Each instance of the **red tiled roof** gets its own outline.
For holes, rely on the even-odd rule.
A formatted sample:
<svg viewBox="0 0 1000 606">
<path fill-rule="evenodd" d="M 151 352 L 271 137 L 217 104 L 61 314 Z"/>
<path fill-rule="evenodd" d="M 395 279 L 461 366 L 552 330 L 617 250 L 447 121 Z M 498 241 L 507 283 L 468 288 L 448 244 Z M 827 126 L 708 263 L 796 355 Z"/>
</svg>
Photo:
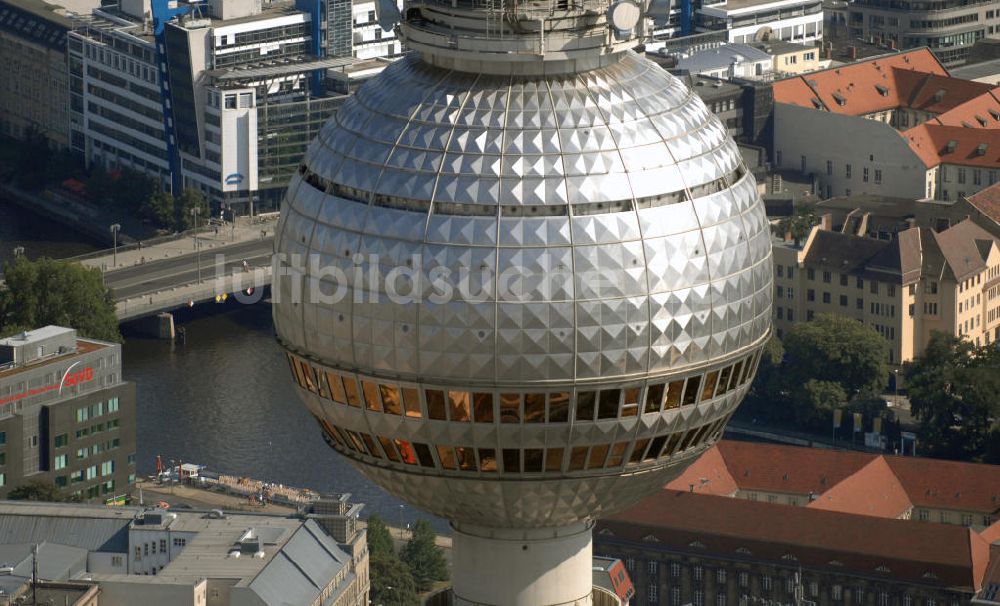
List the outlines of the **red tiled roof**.
<svg viewBox="0 0 1000 606">
<path fill-rule="evenodd" d="M 990 186 L 967 198 L 968 202 L 971 204 L 984 215 L 995 222 L 1000 223 L 1000 183 Z"/>
<path fill-rule="evenodd" d="M 912 509 L 912 505 L 904 488 L 896 477 L 884 458 L 878 456 L 860 470 L 821 495 L 807 505 L 811 508 L 860 515 L 874 516 L 891 519 L 899 518 Z"/>
<path fill-rule="evenodd" d="M 918 507 L 923 507 L 980 512 L 984 514 L 1000 514 L 1000 466 L 898 456 L 885 457 L 889 465 L 906 490 L 911 502 Z"/>
<path fill-rule="evenodd" d="M 738 492 L 739 487 L 727 468 L 726 462 L 719 451 L 719 446 L 717 444 L 704 453 L 677 478 L 671 482 L 667 484 L 665 488 L 683 491 L 692 490 L 696 492 L 712 494 L 723 496 L 731 496 Z"/>
<path fill-rule="evenodd" d="M 816 568 L 848 570 L 929 584 L 978 589 L 988 560 L 988 545 L 980 536 L 961 526 L 862 516 L 802 507 L 789 507 L 712 495 L 663 490 L 629 509 L 600 521 L 595 538 L 600 541 L 605 527 L 614 535 L 607 540 L 641 541 L 650 535 L 676 549 L 698 553 L 724 554 L 728 557 L 739 557 L 738 549 L 743 548 L 756 560 L 783 561 Z M 888 568 L 889 572 L 878 572 L 879 567 Z"/>
<path fill-rule="evenodd" d="M 860 469 L 873 459 L 874 455 L 845 451 L 834 451 L 778 445 L 726 440 L 719 442 L 718 447 L 731 476 L 741 489 L 807 495 L 811 492 L 817 495 L 826 491 Z"/>
<path fill-rule="evenodd" d="M 945 111 L 929 121 L 929 124 L 952 126 L 979 129 L 993 129 L 1000 128 L 1000 88 L 993 89 L 989 88 L 980 94 L 957 106 Z"/>
<path fill-rule="evenodd" d="M 984 540 L 990 543 L 995 543 L 1000 541 L 1000 519 L 990 526 L 986 528 L 980 533 Z M 998 582 L 1000 582 L 1000 577 L 998 577 Z"/>
<path fill-rule="evenodd" d="M 775 102 L 827 110 L 834 113 L 858 116 L 908 105 L 913 100 L 921 100 L 919 92 L 924 81 L 931 77 L 940 77 L 949 81 L 948 73 L 928 49 L 919 49 L 811 73 L 775 82 L 773 89 Z M 961 95 L 957 92 L 950 96 L 957 100 Z"/>
<path fill-rule="evenodd" d="M 896 70 L 897 81 L 901 94 L 901 106 L 934 114 L 943 114 L 962 106 L 982 95 L 987 95 L 993 87 L 988 84 L 952 77 L 935 73 L 921 73 L 912 71 Z"/>
<path fill-rule="evenodd" d="M 1000 167 L 1000 127 L 991 129 L 970 128 L 929 123 L 924 123 L 901 133 L 913 150 L 928 168 L 942 164 L 951 164 L 992 168 Z"/>
</svg>

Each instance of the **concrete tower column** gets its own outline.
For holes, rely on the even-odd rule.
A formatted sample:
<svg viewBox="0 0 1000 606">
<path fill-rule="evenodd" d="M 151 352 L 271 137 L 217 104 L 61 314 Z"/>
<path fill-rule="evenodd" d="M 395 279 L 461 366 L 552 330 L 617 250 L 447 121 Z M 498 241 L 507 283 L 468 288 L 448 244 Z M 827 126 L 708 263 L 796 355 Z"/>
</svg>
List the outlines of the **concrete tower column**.
<svg viewBox="0 0 1000 606">
<path fill-rule="evenodd" d="M 555 528 L 521 529 L 505 529 L 453 523 L 453 593 L 455 606 L 588 606 L 592 603 L 592 521 Z"/>
</svg>

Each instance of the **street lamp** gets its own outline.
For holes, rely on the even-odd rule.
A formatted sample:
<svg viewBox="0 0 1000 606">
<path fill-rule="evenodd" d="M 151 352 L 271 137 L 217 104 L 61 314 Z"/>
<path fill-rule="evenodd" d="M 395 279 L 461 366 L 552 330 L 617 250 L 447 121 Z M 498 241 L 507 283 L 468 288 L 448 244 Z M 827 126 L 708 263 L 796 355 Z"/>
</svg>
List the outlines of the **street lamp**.
<svg viewBox="0 0 1000 606">
<path fill-rule="evenodd" d="M 120 224 L 115 223 L 110 226 L 110 230 L 113 235 L 113 265 L 116 269 L 117 265 L 117 237 L 119 232 L 121 228 Z"/>
<path fill-rule="evenodd" d="M 197 253 L 198 275 L 198 282 L 201 283 L 201 268 L 200 247 L 200 243 L 197 232 L 197 219 L 200 212 L 200 207 L 196 206 L 189 209 L 192 216 L 194 225 L 194 242 Z"/>
<path fill-rule="evenodd" d="M 18 246 L 13 249 L 13 253 L 15 257 L 19 257 L 24 255 L 25 251 L 24 247 L 22 246 Z"/>
<path fill-rule="evenodd" d="M 899 368 L 893 370 L 894 374 L 894 407 L 898 409 L 899 407 L 898 394 Z"/>
</svg>

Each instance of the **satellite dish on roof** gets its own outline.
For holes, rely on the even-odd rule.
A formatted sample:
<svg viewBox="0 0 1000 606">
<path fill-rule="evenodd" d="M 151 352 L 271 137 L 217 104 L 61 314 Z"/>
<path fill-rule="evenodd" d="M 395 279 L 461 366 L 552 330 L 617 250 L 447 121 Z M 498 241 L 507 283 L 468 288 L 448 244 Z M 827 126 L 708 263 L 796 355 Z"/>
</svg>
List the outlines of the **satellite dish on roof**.
<svg viewBox="0 0 1000 606">
<path fill-rule="evenodd" d="M 376 19 L 380 27 L 387 32 L 392 30 L 396 24 L 400 22 L 401 18 L 401 14 L 395 0 L 376 0 Z"/>
<path fill-rule="evenodd" d="M 637 26 L 642 14 L 641 6 L 632 0 L 617 0 L 609 7 L 607 15 L 608 23 L 619 37 L 625 37 L 631 34 L 632 30 Z"/>
</svg>

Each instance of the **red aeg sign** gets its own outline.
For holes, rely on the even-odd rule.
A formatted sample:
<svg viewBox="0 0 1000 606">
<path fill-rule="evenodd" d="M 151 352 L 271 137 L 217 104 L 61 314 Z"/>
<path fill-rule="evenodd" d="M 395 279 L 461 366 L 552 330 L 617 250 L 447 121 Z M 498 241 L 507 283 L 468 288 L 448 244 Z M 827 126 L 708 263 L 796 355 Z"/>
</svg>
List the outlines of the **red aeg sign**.
<svg viewBox="0 0 1000 606">
<path fill-rule="evenodd" d="M 63 380 L 57 383 L 37 388 L 27 390 L 15 395 L 0 399 L 0 405 L 4 405 L 16 401 L 32 396 L 55 390 L 59 390 L 62 386 L 69 386 L 78 385 L 92 381 L 94 373 L 91 366 L 74 373 L 67 374 Z"/>
</svg>

